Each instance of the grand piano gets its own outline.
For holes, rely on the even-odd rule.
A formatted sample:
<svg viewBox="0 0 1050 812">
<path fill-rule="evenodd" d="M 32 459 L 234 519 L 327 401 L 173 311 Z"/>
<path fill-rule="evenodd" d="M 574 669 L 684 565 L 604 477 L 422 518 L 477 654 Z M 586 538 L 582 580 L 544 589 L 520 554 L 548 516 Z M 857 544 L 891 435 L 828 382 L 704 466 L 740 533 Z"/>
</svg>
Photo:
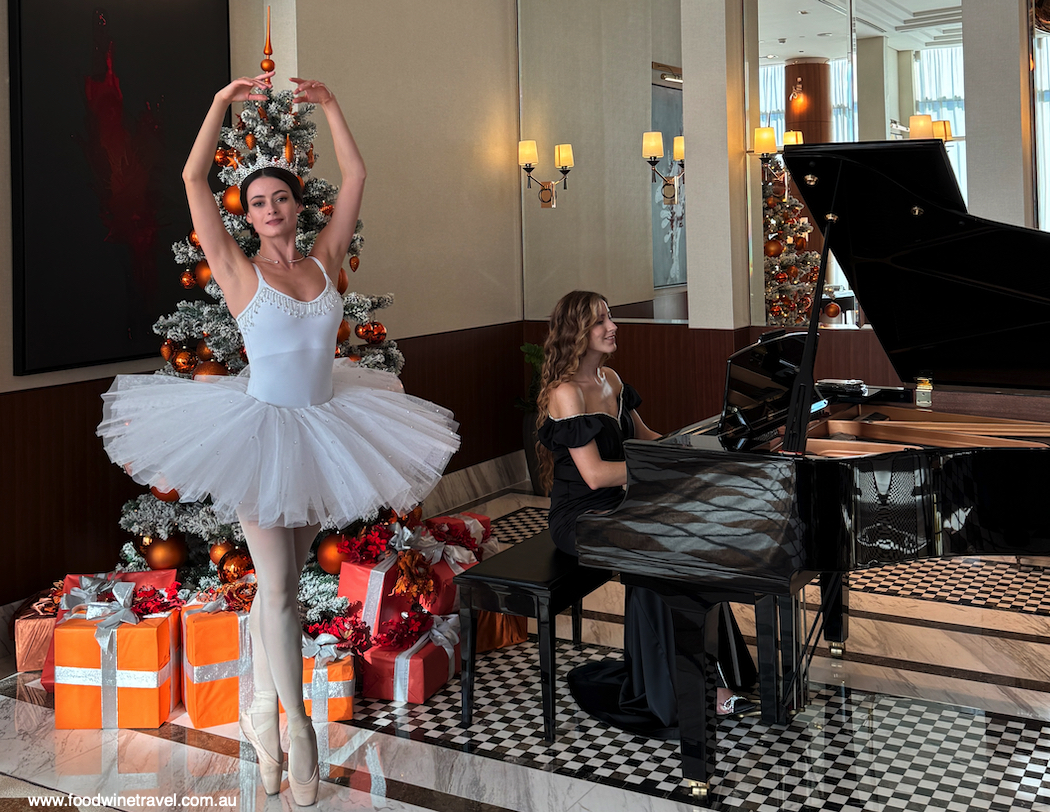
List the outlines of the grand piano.
<svg viewBox="0 0 1050 812">
<path fill-rule="evenodd" d="M 623 582 L 655 589 L 671 610 L 675 630 L 682 769 L 695 794 L 705 796 L 715 768 L 716 741 L 713 604 L 722 600 L 755 604 L 763 721 L 781 723 L 807 702 L 806 666 L 819 633 L 840 651 L 848 632 L 848 572 L 885 564 L 944 556 L 1050 554 L 1050 527 L 1045 508 L 1045 487 L 1050 478 L 1050 422 L 989 417 L 914 407 L 914 393 L 934 390 L 1050 390 L 1050 367 L 1041 348 L 1050 332 L 1050 274 L 1045 267 L 1050 234 L 969 216 L 940 140 L 787 146 L 784 160 L 825 239 L 817 289 L 822 291 L 828 251 L 833 252 L 902 382 L 923 381 L 919 389 L 835 382 L 823 387 L 812 380 L 818 333 L 814 318 L 807 333 L 772 333 L 729 359 L 723 413 L 653 441 L 629 441 L 624 448 L 629 481 L 624 500 L 613 513 L 581 516 L 576 528 L 580 563 L 618 571 Z M 806 629 L 796 596 L 813 580 L 820 580 L 822 601 L 818 622 Z M 933 309 L 940 319 L 919 314 Z"/>
</svg>

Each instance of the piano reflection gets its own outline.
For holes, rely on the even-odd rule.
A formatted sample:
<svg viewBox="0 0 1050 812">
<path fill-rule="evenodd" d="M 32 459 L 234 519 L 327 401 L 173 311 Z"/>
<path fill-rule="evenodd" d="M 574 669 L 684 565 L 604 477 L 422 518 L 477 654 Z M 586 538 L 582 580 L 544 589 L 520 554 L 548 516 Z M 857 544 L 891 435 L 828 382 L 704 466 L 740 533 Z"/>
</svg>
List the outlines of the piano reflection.
<svg viewBox="0 0 1050 812">
<path fill-rule="evenodd" d="M 819 633 L 839 651 L 847 639 L 848 572 L 884 564 L 942 556 L 1050 554 L 1050 523 L 1045 519 L 1045 487 L 1050 478 L 1050 422 L 992 418 L 911 407 L 912 390 L 836 381 L 823 389 L 812 380 L 818 333 L 814 318 L 807 333 L 771 333 L 729 359 L 723 413 L 653 442 L 629 441 L 625 449 L 629 485 L 620 508 L 610 514 L 581 516 L 576 528 L 580 563 L 620 571 L 622 581 L 659 591 L 674 616 L 683 775 L 704 796 L 715 762 L 713 629 L 696 596 L 755 604 L 763 720 L 782 723 L 807 701 L 806 666 Z M 816 290 L 822 290 L 829 251 L 833 252 L 902 382 L 928 379 L 935 388 L 1050 390 L 1050 368 L 1043 349 L 1050 330 L 1050 275 L 1045 268 L 1050 235 L 968 215 L 941 141 L 788 146 L 784 160 L 825 236 Z M 803 586 L 819 577 L 823 602 L 815 628 L 804 629 L 796 595 Z M 906 302 L 932 302 L 944 318 L 927 317 Z"/>
</svg>

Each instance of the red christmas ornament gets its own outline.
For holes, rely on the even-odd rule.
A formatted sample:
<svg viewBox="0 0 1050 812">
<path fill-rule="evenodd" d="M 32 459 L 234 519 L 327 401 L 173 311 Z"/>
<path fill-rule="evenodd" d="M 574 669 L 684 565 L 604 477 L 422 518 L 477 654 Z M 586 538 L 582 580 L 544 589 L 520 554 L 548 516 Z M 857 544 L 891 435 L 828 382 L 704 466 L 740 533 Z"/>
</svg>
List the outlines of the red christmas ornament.
<svg viewBox="0 0 1050 812">
<path fill-rule="evenodd" d="M 355 327 L 355 334 L 369 344 L 378 344 L 385 340 L 387 333 L 385 326 L 381 323 L 377 321 L 372 321 L 359 324 Z"/>
</svg>

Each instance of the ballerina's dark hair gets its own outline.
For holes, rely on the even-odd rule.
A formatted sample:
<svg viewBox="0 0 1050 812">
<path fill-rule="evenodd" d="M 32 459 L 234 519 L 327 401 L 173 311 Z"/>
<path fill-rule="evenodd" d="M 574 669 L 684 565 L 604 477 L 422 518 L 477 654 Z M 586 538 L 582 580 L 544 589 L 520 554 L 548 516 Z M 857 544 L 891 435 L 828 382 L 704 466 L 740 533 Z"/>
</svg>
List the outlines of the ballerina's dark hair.
<svg viewBox="0 0 1050 812">
<path fill-rule="evenodd" d="M 298 176 L 286 169 L 276 166 L 267 166 L 256 170 L 249 174 L 240 185 L 240 202 L 244 211 L 248 211 L 248 205 L 247 190 L 253 182 L 263 177 L 271 177 L 279 180 L 288 185 L 292 195 L 298 204 L 303 205 L 302 185 Z"/>
</svg>

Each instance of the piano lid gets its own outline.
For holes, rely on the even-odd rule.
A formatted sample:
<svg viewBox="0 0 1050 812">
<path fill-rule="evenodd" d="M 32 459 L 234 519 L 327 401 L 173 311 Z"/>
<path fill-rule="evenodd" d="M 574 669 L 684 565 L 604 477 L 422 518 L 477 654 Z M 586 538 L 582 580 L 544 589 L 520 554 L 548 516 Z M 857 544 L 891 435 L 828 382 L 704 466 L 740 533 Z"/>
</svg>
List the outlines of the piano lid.
<svg viewBox="0 0 1050 812">
<path fill-rule="evenodd" d="M 1050 324 L 1050 233 L 983 219 L 967 214 L 942 141 L 932 140 L 789 145 L 783 156 L 797 188 L 823 232 L 837 184 L 839 191 L 834 212 L 838 217 L 831 235 L 831 249 L 901 380 L 912 383 L 917 377 L 931 377 L 935 385 L 1050 389 L 1050 367 L 1044 350 Z"/>
</svg>

